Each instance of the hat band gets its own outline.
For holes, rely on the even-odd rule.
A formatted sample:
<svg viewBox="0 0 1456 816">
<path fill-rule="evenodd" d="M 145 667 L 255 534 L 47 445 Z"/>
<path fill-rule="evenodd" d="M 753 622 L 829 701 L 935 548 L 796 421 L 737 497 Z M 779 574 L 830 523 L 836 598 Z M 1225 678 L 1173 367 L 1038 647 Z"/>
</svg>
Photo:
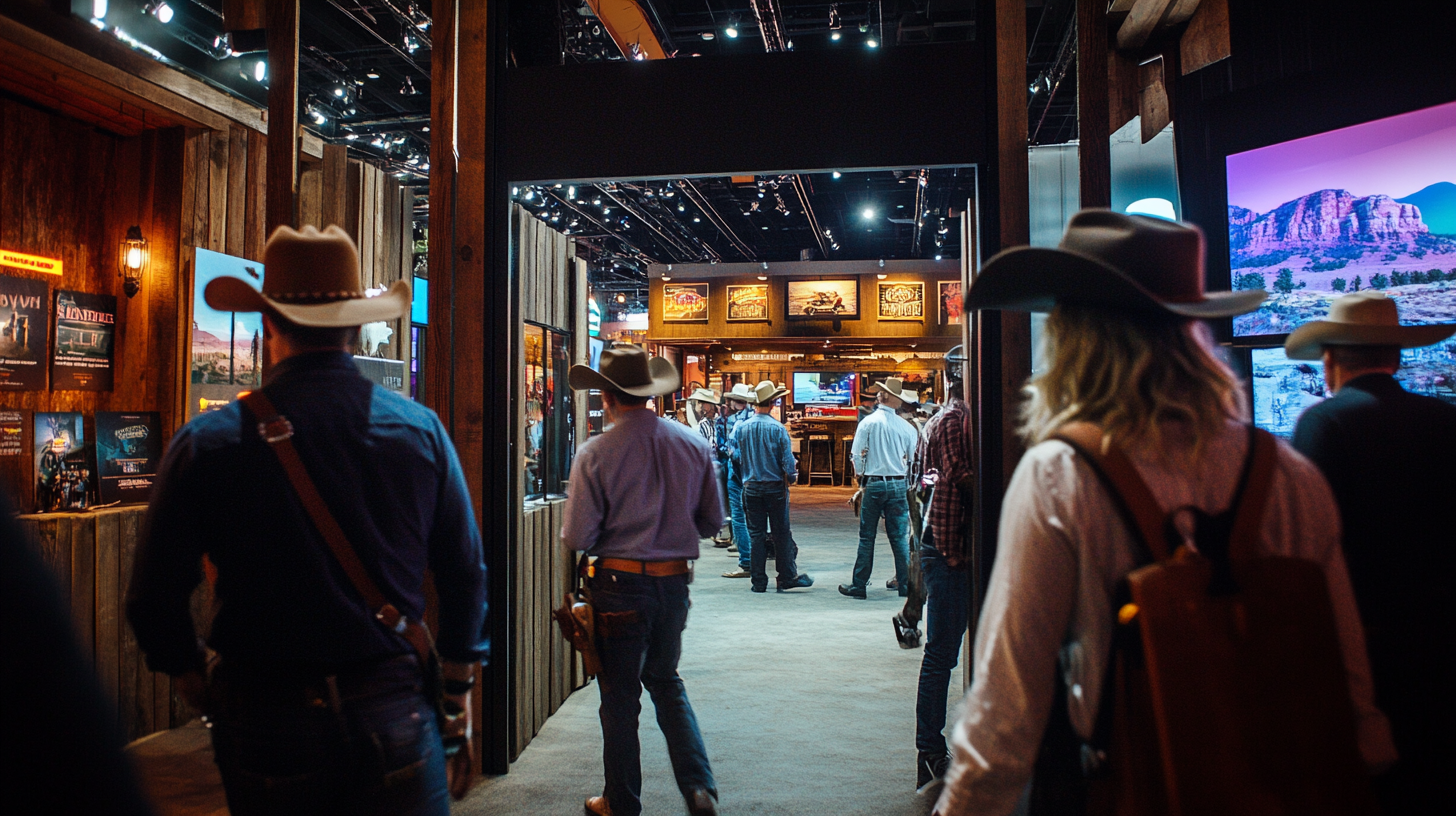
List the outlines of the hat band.
<svg viewBox="0 0 1456 816">
<path fill-rule="evenodd" d="M 263 292 L 265 297 L 274 300 L 304 305 L 330 303 L 345 300 L 364 299 L 368 297 L 365 293 L 357 291 L 346 291 L 345 290 L 329 292 L 295 293 L 277 293 Z"/>
</svg>

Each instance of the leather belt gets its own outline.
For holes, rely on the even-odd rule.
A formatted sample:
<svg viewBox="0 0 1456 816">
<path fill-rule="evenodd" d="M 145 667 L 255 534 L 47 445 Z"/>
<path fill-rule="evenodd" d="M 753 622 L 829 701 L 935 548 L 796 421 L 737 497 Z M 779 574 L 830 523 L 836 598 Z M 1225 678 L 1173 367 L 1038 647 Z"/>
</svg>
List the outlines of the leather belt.
<svg viewBox="0 0 1456 816">
<path fill-rule="evenodd" d="M 867 483 L 876 481 L 905 480 L 906 476 L 872 475 L 861 477 L 861 483 Z"/>
<path fill-rule="evenodd" d="M 657 561 L 643 561 L 620 558 L 603 557 L 595 559 L 594 566 L 599 569 L 604 569 L 627 573 L 646 575 L 656 577 L 663 577 L 687 574 L 691 571 L 687 560 Z"/>
</svg>

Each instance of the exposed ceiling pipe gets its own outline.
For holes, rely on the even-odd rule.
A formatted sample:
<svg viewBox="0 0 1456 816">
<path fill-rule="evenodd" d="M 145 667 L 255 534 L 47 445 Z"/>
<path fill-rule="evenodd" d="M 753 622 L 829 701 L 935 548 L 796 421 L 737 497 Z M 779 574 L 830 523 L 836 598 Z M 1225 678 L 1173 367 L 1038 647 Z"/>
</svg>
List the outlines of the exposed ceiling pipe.
<svg viewBox="0 0 1456 816">
<path fill-rule="evenodd" d="M 923 168 L 916 173 L 915 220 L 911 252 L 912 256 L 920 256 L 921 242 L 923 228 L 926 217 L 926 202 L 928 186 L 928 168 Z"/>
<path fill-rule="evenodd" d="M 338 0 L 327 0 L 331 5 L 382 43 L 427 79 L 430 77 L 429 69 L 418 64 L 412 55 L 403 50 L 397 45 L 381 35 L 373 28 L 347 8 Z"/>
<path fill-rule="evenodd" d="M 569 210 L 577 214 L 599 228 L 607 235 L 616 238 L 636 251 L 651 263 L 656 262 L 641 248 L 624 236 L 608 227 L 594 216 L 578 206 L 574 201 L 554 190 L 548 188 L 543 192 L 562 204 Z"/>
<path fill-rule="evenodd" d="M 684 178 L 679 181 L 679 188 L 709 220 L 734 246 L 748 261 L 758 260 L 752 249 L 740 239 L 701 191 L 697 189 L 691 180 Z"/>
<path fill-rule="evenodd" d="M 827 260 L 829 256 L 827 245 L 823 231 L 810 203 L 807 187 L 807 182 L 802 174 L 797 174 L 792 177 L 792 183 L 803 208 L 808 222 L 820 249 L 821 257 Z"/>
<path fill-rule="evenodd" d="M 767 52 L 778 52 L 786 50 L 787 41 L 782 26 L 782 12 L 778 4 L 778 0 L 751 0 L 751 6 L 761 34 Z"/>
<path fill-rule="evenodd" d="M 681 253 L 682 257 L 676 258 L 675 262 L 686 262 L 703 260 L 704 256 L 693 247 L 687 244 L 680 239 L 667 234 L 661 224 L 642 209 L 638 204 L 604 186 L 599 189 L 610 199 L 636 218 L 666 242 L 669 248 Z"/>
</svg>

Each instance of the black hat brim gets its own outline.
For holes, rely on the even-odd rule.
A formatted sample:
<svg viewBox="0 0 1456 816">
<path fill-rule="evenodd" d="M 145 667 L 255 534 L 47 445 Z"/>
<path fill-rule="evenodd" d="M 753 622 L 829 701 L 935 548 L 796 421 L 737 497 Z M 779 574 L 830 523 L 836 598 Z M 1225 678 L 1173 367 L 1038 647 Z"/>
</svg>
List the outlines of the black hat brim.
<svg viewBox="0 0 1456 816">
<path fill-rule="evenodd" d="M 965 306 L 968 310 L 989 309 L 1046 312 L 1061 302 L 1192 319 L 1209 319 L 1233 316 L 1253 311 L 1268 297 L 1263 290 L 1206 293 L 1201 301 L 1184 303 L 1165 302 L 1122 272 L 1096 258 L 1059 248 L 1016 247 L 997 254 L 985 264 L 966 297 Z"/>
</svg>

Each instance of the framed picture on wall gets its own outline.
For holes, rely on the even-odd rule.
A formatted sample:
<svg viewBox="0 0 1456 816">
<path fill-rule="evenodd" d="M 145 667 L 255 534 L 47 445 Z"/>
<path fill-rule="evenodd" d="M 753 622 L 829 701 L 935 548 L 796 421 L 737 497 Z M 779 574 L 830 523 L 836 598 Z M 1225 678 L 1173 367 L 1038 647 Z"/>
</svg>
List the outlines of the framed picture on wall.
<svg viewBox="0 0 1456 816">
<path fill-rule="evenodd" d="M 859 305 L 858 278 L 830 280 L 791 280 L 787 282 L 786 317 L 791 320 L 840 319 L 859 319 Z"/>
<path fill-rule="evenodd" d="M 925 314 L 924 282 L 904 281 L 880 281 L 877 285 L 877 316 L 880 321 L 923 321 Z"/>
<path fill-rule="evenodd" d="M 963 321 L 963 309 L 962 286 L 960 281 L 938 281 L 939 321 L 941 325 L 961 325 Z"/>
<path fill-rule="evenodd" d="M 664 323 L 706 322 L 708 318 L 708 305 L 709 283 L 690 283 L 688 284 L 664 284 L 662 288 L 662 319 Z"/>
<path fill-rule="evenodd" d="M 768 320 L 768 284 L 752 284 L 750 285 L 727 285 L 727 322 L 764 322 Z"/>
</svg>

